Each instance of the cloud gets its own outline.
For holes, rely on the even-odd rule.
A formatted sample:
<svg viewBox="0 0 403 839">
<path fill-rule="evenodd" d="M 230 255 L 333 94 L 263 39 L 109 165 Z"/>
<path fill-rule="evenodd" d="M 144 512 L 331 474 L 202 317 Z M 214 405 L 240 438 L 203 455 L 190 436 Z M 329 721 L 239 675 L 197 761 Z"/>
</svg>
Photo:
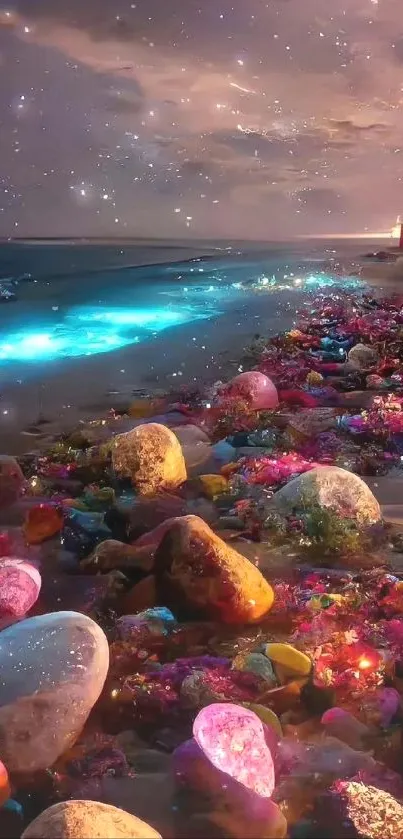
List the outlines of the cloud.
<svg viewBox="0 0 403 839">
<path fill-rule="evenodd" d="M 266 235 L 269 228 L 301 231 L 336 222 L 353 226 L 372 223 L 382 227 L 390 223 L 400 199 L 400 140 L 403 130 L 403 91 L 397 67 L 403 59 L 400 0 L 375 4 L 367 0 L 334 0 L 330 8 L 320 0 L 272 0 L 269 5 L 258 0 L 206 3 L 195 0 L 169 0 L 169 11 L 162 0 L 69 0 L 20 0 L 0 16 L 0 58 L 10 71 L 0 76 L 0 104 L 6 116 L 0 137 L 3 166 L 13 183 L 19 204 L 6 196 L 0 218 L 0 232 L 10 232 L 19 211 L 23 225 L 31 224 L 35 205 L 44 224 L 68 228 L 79 221 L 86 228 L 129 232 L 153 226 L 176 235 L 189 232 L 183 221 L 192 216 L 190 235 L 247 235 Z M 75 185 L 89 184 L 82 204 Z M 133 190 L 141 214 L 133 212 Z M 102 200 L 102 190 L 114 198 Z"/>
</svg>

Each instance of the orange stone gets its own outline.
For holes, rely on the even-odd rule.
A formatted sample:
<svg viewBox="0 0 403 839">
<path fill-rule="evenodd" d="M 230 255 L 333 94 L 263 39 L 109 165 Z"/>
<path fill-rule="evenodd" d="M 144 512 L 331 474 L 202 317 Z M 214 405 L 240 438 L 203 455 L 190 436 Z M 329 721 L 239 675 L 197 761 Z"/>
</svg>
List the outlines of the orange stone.
<svg viewBox="0 0 403 839">
<path fill-rule="evenodd" d="M 8 774 L 4 765 L 0 760 L 0 807 L 11 797 L 11 789 Z"/>
<path fill-rule="evenodd" d="M 33 507 L 28 511 L 24 525 L 24 533 L 27 543 L 33 545 L 39 544 L 59 533 L 63 526 L 64 519 L 62 514 L 59 509 L 49 504 L 40 504 Z"/>
<path fill-rule="evenodd" d="M 256 566 L 217 536 L 200 517 L 189 515 L 174 520 L 162 539 L 155 555 L 155 567 L 158 601 L 172 608 L 175 615 L 177 607 L 191 614 L 198 613 L 204 617 L 220 620 L 227 624 L 252 623 L 263 617 L 271 608 L 274 598 L 274 591 Z"/>
</svg>

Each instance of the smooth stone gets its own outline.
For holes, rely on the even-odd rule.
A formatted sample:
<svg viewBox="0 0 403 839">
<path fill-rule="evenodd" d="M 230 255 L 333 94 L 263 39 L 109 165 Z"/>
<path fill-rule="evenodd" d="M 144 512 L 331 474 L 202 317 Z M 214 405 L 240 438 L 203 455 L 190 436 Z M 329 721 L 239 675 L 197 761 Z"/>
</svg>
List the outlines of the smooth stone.
<svg viewBox="0 0 403 839">
<path fill-rule="evenodd" d="M 270 687 L 277 687 L 277 682 L 276 677 L 271 663 L 267 657 L 261 653 L 247 653 L 240 652 L 233 660 L 231 668 L 239 671 L 252 673 L 262 679 Z"/>
<path fill-rule="evenodd" d="M 274 494 L 273 499 L 274 506 L 282 513 L 289 514 L 308 507 L 312 505 L 330 509 L 343 518 L 355 519 L 360 524 L 372 524 L 381 521 L 381 512 L 379 504 L 365 482 L 355 474 L 335 466 L 320 466 L 295 478 Z"/>
<path fill-rule="evenodd" d="M 62 529 L 64 521 L 63 513 L 50 503 L 45 504 L 37 504 L 28 510 L 24 526 L 24 532 L 26 540 L 29 545 L 37 545 L 57 535 Z"/>
<path fill-rule="evenodd" d="M 197 611 L 212 619 L 219 619 L 225 623 L 252 623 L 265 615 L 273 605 L 274 591 L 255 566 L 219 538 L 202 519 L 195 516 L 186 516 L 174 520 L 159 545 L 155 554 L 155 574 L 159 601 L 171 607 L 177 613 L 176 606 L 187 612 Z"/>
<path fill-rule="evenodd" d="M 0 560 L 0 619 L 12 617 L 21 618 L 25 616 L 34 605 L 38 598 L 41 588 L 41 575 L 36 567 L 20 559 L 12 557 L 5 557 Z"/>
<path fill-rule="evenodd" d="M 0 635 L 0 753 L 9 772 L 32 772 L 50 767 L 62 753 L 74 744 L 103 688 L 109 665 L 109 652 L 107 639 L 98 625 L 88 617 L 74 612 L 57 612 L 25 620 L 2 631 Z"/>
<path fill-rule="evenodd" d="M 274 664 L 277 675 L 279 675 L 279 670 L 286 680 L 289 678 L 303 678 L 309 676 L 312 669 L 312 663 L 308 656 L 287 643 L 270 643 L 266 645 L 265 652 L 268 659 Z M 283 677 L 280 682 L 284 683 Z"/>
<path fill-rule="evenodd" d="M 273 382 L 264 374 L 258 371 L 251 371 L 242 373 L 233 378 L 223 389 L 223 394 L 224 398 L 229 398 L 235 401 L 246 401 L 252 410 L 273 410 L 278 406 L 279 400 L 277 390 Z"/>
<path fill-rule="evenodd" d="M 161 839 L 160 834 L 149 825 L 138 818 L 123 810 L 108 804 L 89 800 L 71 800 L 58 803 L 50 807 L 38 816 L 26 829 L 22 835 L 21 839 Z"/>
</svg>

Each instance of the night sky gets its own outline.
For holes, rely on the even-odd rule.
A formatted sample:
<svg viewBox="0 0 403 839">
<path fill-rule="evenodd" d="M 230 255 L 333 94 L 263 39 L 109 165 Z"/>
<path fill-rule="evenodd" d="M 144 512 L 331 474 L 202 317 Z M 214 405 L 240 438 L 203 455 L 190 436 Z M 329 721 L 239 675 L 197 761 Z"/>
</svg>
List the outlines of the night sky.
<svg viewBox="0 0 403 839">
<path fill-rule="evenodd" d="M 350 233 L 389 228 L 403 209 L 403 0 L 102 0 L 15 0 L 0 10 L 0 236 L 91 236 L 222 237 L 267 239 L 307 233 Z"/>
</svg>

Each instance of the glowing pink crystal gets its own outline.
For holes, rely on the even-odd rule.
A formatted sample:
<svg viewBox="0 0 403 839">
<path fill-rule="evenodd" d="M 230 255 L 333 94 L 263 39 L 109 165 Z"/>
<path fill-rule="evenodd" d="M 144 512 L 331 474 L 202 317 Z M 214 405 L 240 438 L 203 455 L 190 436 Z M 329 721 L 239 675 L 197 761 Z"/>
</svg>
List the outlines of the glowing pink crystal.
<svg viewBox="0 0 403 839">
<path fill-rule="evenodd" d="M 193 727 L 193 732 L 196 742 L 210 762 L 219 770 L 227 774 L 248 789 L 260 796 L 267 798 L 271 797 L 275 784 L 274 766 L 271 753 L 265 739 L 265 728 L 262 722 L 252 711 L 237 705 L 224 703 L 210 704 L 197 715 Z"/>
<path fill-rule="evenodd" d="M 249 403 L 252 409 L 259 410 L 271 410 L 277 407 L 279 402 L 277 390 L 273 382 L 265 374 L 256 371 L 242 373 L 231 380 L 225 389 L 225 396 L 237 400 L 244 400 Z"/>
</svg>

